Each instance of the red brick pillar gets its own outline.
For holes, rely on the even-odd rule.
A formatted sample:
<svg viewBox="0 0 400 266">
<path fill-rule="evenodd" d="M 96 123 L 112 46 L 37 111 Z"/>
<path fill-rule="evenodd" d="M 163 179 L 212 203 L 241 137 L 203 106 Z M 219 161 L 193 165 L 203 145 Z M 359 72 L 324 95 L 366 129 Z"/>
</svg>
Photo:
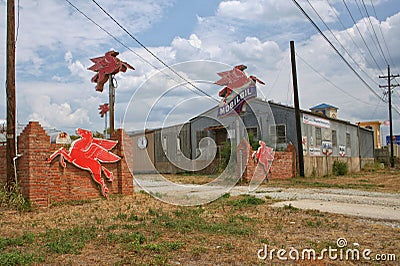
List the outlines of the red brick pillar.
<svg viewBox="0 0 400 266">
<path fill-rule="evenodd" d="M 48 206 L 47 194 L 48 196 L 47 177 L 48 165 L 46 161 L 50 145 L 50 138 L 38 122 L 29 122 L 29 123 L 18 138 L 18 152 L 21 156 L 17 161 L 17 178 L 23 194 L 33 205 L 40 206 Z"/>
<path fill-rule="evenodd" d="M 114 182 L 117 182 L 116 186 L 117 184 L 118 193 L 126 195 L 132 195 L 134 192 L 133 176 L 128 166 L 133 167 L 133 141 L 126 133 L 123 129 L 117 129 L 114 134 L 112 138 L 118 141 L 118 144 L 113 152 L 122 158 L 117 164 L 117 170 L 116 177 Z"/>
</svg>

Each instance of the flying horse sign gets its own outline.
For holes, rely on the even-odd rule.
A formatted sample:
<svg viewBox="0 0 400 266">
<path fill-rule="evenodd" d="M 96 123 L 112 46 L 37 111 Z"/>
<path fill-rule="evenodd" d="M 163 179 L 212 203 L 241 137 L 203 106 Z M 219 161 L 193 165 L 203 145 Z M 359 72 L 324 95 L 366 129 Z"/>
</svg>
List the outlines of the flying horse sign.
<svg viewBox="0 0 400 266">
<path fill-rule="evenodd" d="M 235 111 L 239 114 L 242 110 L 242 107 L 246 100 L 253 98 L 257 96 L 256 83 L 257 82 L 264 85 L 266 84 L 254 76 L 247 76 L 243 71 L 248 67 L 244 65 L 237 65 L 232 70 L 218 73 L 217 74 L 222 78 L 214 83 L 218 85 L 225 86 L 219 93 L 219 96 L 223 98 L 218 110 L 218 116 L 222 116 L 227 115 Z"/>
<path fill-rule="evenodd" d="M 113 163 L 119 161 L 121 158 L 109 151 L 119 142 L 116 141 L 93 138 L 92 132 L 90 131 L 79 128 L 76 133 L 82 137 L 74 141 L 68 152 L 65 148 L 61 148 L 52 154 L 47 160 L 50 164 L 54 158 L 60 155 L 60 163 L 65 169 L 66 165 L 65 160 L 84 170 L 90 171 L 95 182 L 101 186 L 101 192 L 104 197 L 107 197 L 108 189 L 104 182 L 103 178 L 101 176 L 102 172 L 104 173 L 108 180 L 112 182 L 114 178 L 113 173 L 101 165 L 101 163 Z"/>
</svg>

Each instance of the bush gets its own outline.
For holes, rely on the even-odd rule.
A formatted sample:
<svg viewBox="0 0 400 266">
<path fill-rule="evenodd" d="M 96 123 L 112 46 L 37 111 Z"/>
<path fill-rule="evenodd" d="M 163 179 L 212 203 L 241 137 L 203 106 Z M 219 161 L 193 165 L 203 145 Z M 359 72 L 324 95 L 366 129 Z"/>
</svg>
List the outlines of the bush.
<svg viewBox="0 0 400 266">
<path fill-rule="evenodd" d="M 342 176 L 347 174 L 348 172 L 348 166 L 347 162 L 337 161 L 335 161 L 333 165 L 333 174 L 337 176 Z"/>
</svg>

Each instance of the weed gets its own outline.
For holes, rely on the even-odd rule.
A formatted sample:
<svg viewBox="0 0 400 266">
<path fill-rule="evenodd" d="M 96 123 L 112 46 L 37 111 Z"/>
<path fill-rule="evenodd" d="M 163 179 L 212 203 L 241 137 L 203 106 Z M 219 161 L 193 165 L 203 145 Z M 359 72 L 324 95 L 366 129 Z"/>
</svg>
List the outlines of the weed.
<svg viewBox="0 0 400 266">
<path fill-rule="evenodd" d="M 225 243 L 224 246 L 226 249 L 231 251 L 235 249 L 233 245 L 231 244 L 233 243 L 227 242 L 229 243 Z"/>
<path fill-rule="evenodd" d="M 151 208 L 149 206 L 148 211 L 148 213 L 150 216 L 154 216 L 158 217 L 159 215 L 159 213 Z"/>
<path fill-rule="evenodd" d="M 73 200 L 62 202 L 55 202 L 51 203 L 50 207 L 65 206 L 65 205 L 70 206 L 79 206 L 87 204 L 92 202 L 92 200 L 88 199 L 84 200 L 84 199 L 80 200 Z"/>
<path fill-rule="evenodd" d="M 334 161 L 333 166 L 333 171 L 334 175 L 338 176 L 342 176 L 347 174 L 348 172 L 348 166 L 347 162 L 338 161 Z"/>
<path fill-rule="evenodd" d="M 21 237 L 11 238 L 4 238 L 0 237 L 0 250 L 2 250 L 6 247 L 11 246 L 24 246 L 28 244 L 32 244 L 35 240 L 35 236 L 33 233 L 25 232 L 24 233 Z"/>
<path fill-rule="evenodd" d="M 124 221 L 127 220 L 128 216 L 126 213 L 118 213 L 117 216 L 113 217 L 114 220 L 120 220 Z"/>
<path fill-rule="evenodd" d="M 29 201 L 24 198 L 19 187 L 20 186 L 15 186 L 9 190 L 6 186 L 2 186 L 1 188 L 0 186 L 0 207 L 4 207 L 10 209 L 15 209 L 21 211 L 29 211 L 31 210 L 31 206 Z"/>
<path fill-rule="evenodd" d="M 285 205 L 282 207 L 286 210 L 294 211 L 298 211 L 299 209 L 295 207 L 290 204 L 289 205 Z"/>
<path fill-rule="evenodd" d="M 16 265 L 30 265 L 30 264 L 43 262 L 45 261 L 44 257 L 40 256 L 36 254 L 24 254 L 20 252 L 22 251 L 15 250 L 17 251 L 2 253 L 0 255 L 0 261 L 1 265 L 11 265 L 9 266 Z"/>
<path fill-rule="evenodd" d="M 138 216 L 132 211 L 129 217 L 128 216 L 128 221 L 143 221 L 144 219 Z"/>
<path fill-rule="evenodd" d="M 228 204 L 228 205 L 232 205 L 237 207 L 241 207 L 257 205 L 263 204 L 266 201 L 264 200 L 251 195 L 243 195 L 245 196 L 241 196 L 241 198 L 229 201 Z"/>
<path fill-rule="evenodd" d="M 146 237 L 142 234 L 138 232 L 133 232 L 135 233 L 118 233 L 120 234 L 114 233 L 108 233 L 106 237 L 107 242 L 112 243 L 130 243 L 141 244 L 145 243 L 146 239 Z"/>
<path fill-rule="evenodd" d="M 183 246 L 183 243 L 179 242 L 164 242 L 162 243 L 157 243 L 159 244 L 153 243 L 151 243 L 144 246 L 144 249 L 146 249 L 157 252 L 167 252 L 177 250 L 182 246 Z"/>
<path fill-rule="evenodd" d="M 93 227 L 89 228 L 85 227 L 80 227 L 76 226 L 67 230 L 53 229 L 49 229 L 45 232 L 44 237 L 45 246 L 49 252 L 60 254 L 80 254 L 80 252 L 87 242 L 92 239 L 96 236 L 96 229 Z"/>
</svg>

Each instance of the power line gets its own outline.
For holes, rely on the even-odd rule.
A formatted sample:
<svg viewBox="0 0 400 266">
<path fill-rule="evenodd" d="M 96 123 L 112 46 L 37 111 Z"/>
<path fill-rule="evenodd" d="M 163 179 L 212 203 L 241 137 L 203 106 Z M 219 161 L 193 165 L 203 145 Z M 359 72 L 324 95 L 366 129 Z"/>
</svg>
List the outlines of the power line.
<svg viewBox="0 0 400 266">
<path fill-rule="evenodd" d="M 365 4 L 364 0 L 361 0 L 365 11 L 367 16 L 368 20 L 373 32 L 373 37 L 374 35 L 379 48 L 379 50 L 381 53 L 387 65 L 389 65 L 389 63 L 386 57 L 380 44 L 379 39 L 377 35 L 371 20 L 371 18 L 369 14 L 368 10 Z"/>
<path fill-rule="evenodd" d="M 83 12 L 77 7 L 68 0 L 64 0 L 70 5 L 78 12 L 95 25 L 111 37 L 117 42 L 131 52 L 141 59 L 143 61 L 148 64 L 155 69 L 159 71 L 164 75 L 174 80 L 174 78 L 167 73 L 165 73 L 159 69 L 159 68 L 143 57 L 128 46 L 121 41 L 107 30 L 92 19 Z M 198 92 L 198 91 L 192 89 L 192 88 L 186 87 L 190 90 L 198 95 L 203 95 Z M 183 86 L 187 87 L 186 86 L 185 83 Z"/>
<path fill-rule="evenodd" d="M 136 42 L 150 54 L 158 61 L 167 68 L 180 78 L 186 82 L 194 88 L 218 103 L 221 102 L 203 90 L 196 86 L 190 81 L 183 76 L 167 64 L 156 55 L 135 37 L 124 27 L 113 17 L 99 4 L 94 0 L 91 1 L 96 5 L 112 20 L 127 34 Z"/>
<path fill-rule="evenodd" d="M 326 81 L 336 88 L 337 89 L 348 96 L 364 104 L 369 105 L 371 104 L 360 99 L 352 95 L 346 91 L 342 89 L 335 84 L 325 76 L 313 67 L 304 59 L 297 53 L 296 52 L 296 56 L 311 69 Z"/>
<path fill-rule="evenodd" d="M 379 25 L 379 29 L 385 46 L 389 57 L 390 62 L 391 60 L 391 65 L 393 65 L 394 67 L 393 61 L 390 54 L 390 49 L 389 51 L 388 46 L 385 39 L 381 26 L 380 22 L 378 25 Z M 375 16 L 378 20 L 379 22 L 379 19 L 377 15 L 375 7 L 372 0 L 371 1 L 371 5 Z"/>
<path fill-rule="evenodd" d="M 314 27 L 328 43 L 331 47 L 336 53 L 353 72 L 364 84 L 373 94 L 379 98 L 381 98 L 381 96 L 373 89 L 369 85 L 360 75 L 351 65 L 343 56 L 332 43 L 325 35 L 315 22 L 312 19 L 299 4 L 296 0 L 292 0 L 294 3 L 298 8 L 306 17 Z"/>
<path fill-rule="evenodd" d="M 372 53 L 363 36 L 352 14 L 348 6 L 345 1 L 346 0 L 342 0 L 356 28 L 363 42 L 372 58 L 378 69 L 383 73 L 383 72 Z"/>
<path fill-rule="evenodd" d="M 332 35 L 337 42 L 345 52 L 348 56 L 354 63 L 366 76 L 372 80 L 373 79 L 369 77 L 371 76 L 367 74 L 355 60 L 351 55 L 349 52 L 343 45 L 330 28 L 325 22 L 318 12 L 314 7 L 309 0 L 307 0 L 308 3 L 313 10 L 325 26 Z M 378 85 L 378 83 L 375 84 Z"/>
</svg>

